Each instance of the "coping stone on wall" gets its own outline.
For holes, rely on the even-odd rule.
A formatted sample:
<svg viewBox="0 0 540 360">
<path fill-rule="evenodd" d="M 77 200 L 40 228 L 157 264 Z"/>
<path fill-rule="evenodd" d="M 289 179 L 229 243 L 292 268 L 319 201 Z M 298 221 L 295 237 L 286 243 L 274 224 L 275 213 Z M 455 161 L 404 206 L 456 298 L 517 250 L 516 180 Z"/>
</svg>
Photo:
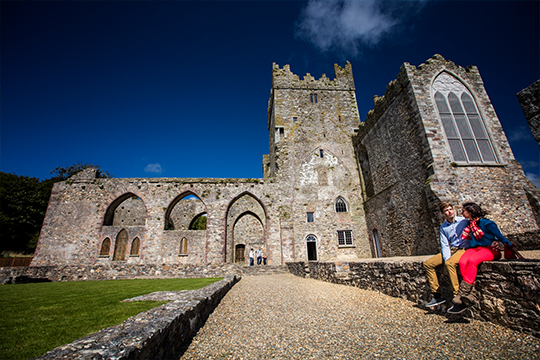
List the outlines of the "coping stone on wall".
<svg viewBox="0 0 540 360">
<path fill-rule="evenodd" d="M 184 299 L 171 302 L 131 317 L 120 325 L 103 329 L 98 332 L 79 339 L 69 344 L 58 347 L 35 359 L 45 360 L 56 359 L 178 359 L 185 350 L 194 336 L 225 295 L 241 278 L 235 274 L 198 290 L 183 293 Z"/>
</svg>

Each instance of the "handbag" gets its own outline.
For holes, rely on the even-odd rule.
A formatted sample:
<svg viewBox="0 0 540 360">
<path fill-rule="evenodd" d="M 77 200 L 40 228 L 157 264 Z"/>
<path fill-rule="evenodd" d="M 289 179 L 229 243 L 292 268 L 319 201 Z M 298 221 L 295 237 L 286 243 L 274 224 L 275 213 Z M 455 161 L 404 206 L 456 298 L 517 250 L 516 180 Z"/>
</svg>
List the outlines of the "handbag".
<svg viewBox="0 0 540 360">
<path fill-rule="evenodd" d="M 510 260 L 523 260 L 525 259 L 518 251 L 515 245 L 510 245 L 512 246 L 506 245 L 504 247 L 504 258 Z"/>
</svg>

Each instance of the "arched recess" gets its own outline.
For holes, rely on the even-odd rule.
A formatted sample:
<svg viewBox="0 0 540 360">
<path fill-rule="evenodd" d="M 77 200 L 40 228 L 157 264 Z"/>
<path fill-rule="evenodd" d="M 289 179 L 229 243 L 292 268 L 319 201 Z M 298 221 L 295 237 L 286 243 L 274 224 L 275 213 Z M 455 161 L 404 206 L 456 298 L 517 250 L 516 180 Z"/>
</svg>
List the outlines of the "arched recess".
<svg viewBox="0 0 540 360">
<path fill-rule="evenodd" d="M 207 211 L 206 209 L 206 205 L 197 195 L 189 191 L 178 195 L 169 205 L 165 213 L 164 220 L 164 230 L 189 230 L 192 223 L 201 216 L 206 216 Z"/>
<path fill-rule="evenodd" d="M 105 214 L 103 224 L 105 226 L 144 226 L 146 222 L 146 208 L 142 200 L 136 195 L 132 193 L 126 193 L 119 197 L 110 204 Z"/>
<path fill-rule="evenodd" d="M 130 252 L 130 256 L 137 256 L 139 255 L 140 245 L 140 240 L 138 237 L 134 237 L 136 238 L 132 241 Z"/>
<path fill-rule="evenodd" d="M 267 243 L 267 213 L 261 201 L 252 194 L 248 192 L 244 192 L 231 201 L 228 207 L 226 215 L 226 238 L 224 247 L 225 262 L 235 262 L 236 252 L 236 245 L 240 244 L 244 245 L 247 253 L 251 247 L 263 248 L 268 254 Z"/>
<path fill-rule="evenodd" d="M 108 257 L 110 253 L 110 249 L 111 241 L 108 237 L 103 240 L 100 251 L 100 256 L 107 257 Z"/>
<path fill-rule="evenodd" d="M 118 234 L 115 243 L 115 247 L 114 252 L 113 261 L 121 261 L 126 259 L 126 254 L 128 242 L 128 232 L 124 229 L 122 229 Z"/>
</svg>

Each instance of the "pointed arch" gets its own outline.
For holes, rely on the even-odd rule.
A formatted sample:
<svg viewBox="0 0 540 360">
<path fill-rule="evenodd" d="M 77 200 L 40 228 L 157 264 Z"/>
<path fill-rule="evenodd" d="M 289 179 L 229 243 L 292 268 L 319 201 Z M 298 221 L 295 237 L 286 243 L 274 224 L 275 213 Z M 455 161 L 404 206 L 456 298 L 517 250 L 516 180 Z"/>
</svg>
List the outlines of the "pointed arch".
<svg viewBox="0 0 540 360">
<path fill-rule="evenodd" d="M 195 197 L 199 202 L 201 210 L 197 210 L 197 215 L 195 217 L 190 215 L 188 220 L 187 215 L 184 210 L 182 215 L 186 215 L 185 224 L 183 226 L 186 230 L 196 217 L 207 213 L 207 207 L 205 203 L 198 194 L 192 191 L 185 191 L 179 195 L 174 198 L 170 203 L 167 208 L 164 215 L 164 230 L 180 230 L 182 227 L 179 223 L 178 216 L 175 216 L 174 212 L 180 209 L 175 209 L 179 202 L 189 197 Z M 176 225 L 174 220 L 178 220 L 177 221 Z"/>
<path fill-rule="evenodd" d="M 135 237 L 135 238 L 132 242 L 130 252 L 130 256 L 137 256 L 139 255 L 140 247 L 140 241 L 139 237 Z"/>
<path fill-rule="evenodd" d="M 121 261 L 126 259 L 126 254 L 128 242 L 128 233 L 125 229 L 121 229 L 116 238 L 115 245 L 113 260 L 114 261 Z"/>
<path fill-rule="evenodd" d="M 99 256 L 106 256 L 108 257 L 110 253 L 110 249 L 111 241 L 109 237 L 106 237 L 103 241 L 101 245 L 100 252 Z"/>
<path fill-rule="evenodd" d="M 109 226 L 118 225 L 122 226 L 145 225 L 146 219 L 146 207 L 142 199 L 132 192 L 128 192 L 115 199 L 108 207 L 104 215 L 103 226 Z M 129 220 L 125 223 L 120 224 L 120 222 L 115 220 L 118 214 L 117 210 L 127 210 L 124 212 L 126 219 Z M 131 209 L 119 209 L 119 205 L 126 203 Z M 131 213 L 132 209 L 134 213 Z"/>
<path fill-rule="evenodd" d="M 338 196 L 335 201 L 335 211 L 338 212 L 348 212 L 348 207 L 347 203 L 343 197 L 342 196 Z"/>
<path fill-rule="evenodd" d="M 432 85 L 433 101 L 438 112 L 454 161 L 460 163 L 497 163 L 497 158 L 479 109 L 477 106 L 472 93 L 465 85 L 462 81 L 452 74 L 442 71 L 434 80 Z"/>
<path fill-rule="evenodd" d="M 179 253 L 180 256 L 184 256 L 188 255 L 188 241 L 186 237 L 183 237 L 180 242 Z"/>
<path fill-rule="evenodd" d="M 252 231 L 258 232 L 257 228 L 260 226 L 261 235 L 257 235 L 257 241 L 248 243 L 254 246 L 266 248 L 268 223 L 266 208 L 261 200 L 249 191 L 243 191 L 231 200 L 227 208 L 225 219 L 226 219 L 225 231 L 224 254 L 224 262 L 235 262 L 235 247 L 238 239 L 235 239 L 235 228 L 240 225 L 245 225 Z M 259 225 L 255 225 L 252 221 L 250 226 L 248 216 L 255 219 Z"/>
</svg>

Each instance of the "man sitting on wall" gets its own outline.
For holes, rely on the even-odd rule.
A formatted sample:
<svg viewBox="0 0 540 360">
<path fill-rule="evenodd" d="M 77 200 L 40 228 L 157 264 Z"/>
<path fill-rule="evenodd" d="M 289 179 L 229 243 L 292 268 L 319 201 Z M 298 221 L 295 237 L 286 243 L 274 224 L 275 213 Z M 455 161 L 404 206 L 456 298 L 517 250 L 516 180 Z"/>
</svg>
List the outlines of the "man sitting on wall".
<svg viewBox="0 0 540 360">
<path fill-rule="evenodd" d="M 435 268 L 442 265 L 450 279 L 454 297 L 459 292 L 459 281 L 457 273 L 457 269 L 459 265 L 459 260 L 469 246 L 468 240 L 461 239 L 461 235 L 464 229 L 468 224 L 468 220 L 462 217 L 456 216 L 453 207 L 449 203 L 443 202 L 438 206 L 446 221 L 440 226 L 440 234 L 441 252 L 427 260 L 423 264 L 433 296 L 432 300 L 424 306 L 429 307 L 433 307 L 446 301 L 441 295 L 439 291 L 439 284 Z"/>
</svg>

